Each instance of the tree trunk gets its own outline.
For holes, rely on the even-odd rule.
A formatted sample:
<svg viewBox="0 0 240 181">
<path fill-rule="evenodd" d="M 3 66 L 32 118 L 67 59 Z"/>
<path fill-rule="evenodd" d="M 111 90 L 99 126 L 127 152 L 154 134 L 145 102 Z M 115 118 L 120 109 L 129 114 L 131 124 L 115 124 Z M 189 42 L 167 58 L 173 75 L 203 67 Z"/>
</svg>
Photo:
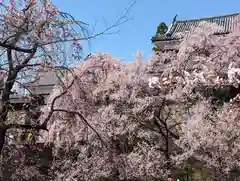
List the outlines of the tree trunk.
<svg viewBox="0 0 240 181">
<path fill-rule="evenodd" d="M 7 129 L 2 129 L 1 127 L 0 132 L 0 155 L 1 155 L 3 148 L 5 140 L 6 130 Z"/>
</svg>

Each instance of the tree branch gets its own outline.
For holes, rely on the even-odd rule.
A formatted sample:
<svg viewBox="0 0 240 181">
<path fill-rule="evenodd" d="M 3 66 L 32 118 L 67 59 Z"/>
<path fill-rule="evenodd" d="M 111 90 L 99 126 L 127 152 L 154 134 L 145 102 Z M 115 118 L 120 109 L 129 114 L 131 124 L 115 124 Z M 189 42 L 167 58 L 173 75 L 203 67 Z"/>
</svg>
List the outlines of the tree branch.
<svg viewBox="0 0 240 181">
<path fill-rule="evenodd" d="M 131 19 L 132 18 L 126 18 L 133 6 L 135 5 L 136 1 L 137 0 L 133 0 L 129 7 L 126 10 L 120 17 L 116 22 L 111 25 L 106 27 L 104 30 L 99 33 L 93 33 L 92 35 L 85 37 L 86 36 L 82 37 L 81 36 L 78 38 L 76 37 L 68 39 L 61 39 L 49 42 L 42 43 L 41 45 L 43 46 L 51 44 L 55 44 L 61 42 L 81 41 L 86 40 L 94 39 L 94 38 L 107 34 L 114 34 L 109 32 L 109 31 L 125 23 Z M 71 19 L 83 30 L 84 33 L 85 31 L 86 30 L 81 28 L 83 28 L 76 19 L 75 21 L 74 19 L 71 15 Z M 65 15 L 64 14 L 69 16 L 69 14 L 61 12 L 59 13 L 63 15 Z M 81 23 L 83 23 L 82 21 Z"/>
<path fill-rule="evenodd" d="M 99 138 L 103 144 L 107 147 L 107 145 L 103 139 L 102 139 L 100 135 L 95 129 L 95 128 L 92 127 L 88 122 L 84 116 L 80 113 L 76 111 L 72 111 L 63 109 L 53 109 L 53 111 L 66 112 L 64 113 L 74 114 L 78 115 L 84 122 L 84 123 L 92 129 Z"/>
<path fill-rule="evenodd" d="M 8 49 L 14 50 L 19 52 L 28 53 L 33 53 L 35 49 L 34 48 L 30 49 L 26 49 L 11 45 L 10 45 L 0 42 L 0 46 Z"/>
<path fill-rule="evenodd" d="M 12 55 L 12 51 L 9 47 L 7 50 L 7 55 L 9 67 L 9 71 L 12 71 L 13 69 L 13 64 Z"/>
<path fill-rule="evenodd" d="M 65 90 L 58 95 L 54 98 L 51 104 L 50 111 L 48 115 L 44 121 L 43 121 L 42 125 L 47 126 L 47 123 L 50 119 L 54 111 L 54 105 L 57 99 L 58 99 L 62 96 L 66 94 L 68 90 L 69 89 L 73 86 L 75 78 L 75 76 L 72 70 L 68 69 L 67 70 L 73 75 L 73 79 L 72 81 L 69 85 L 69 86 L 66 87 Z"/>
</svg>

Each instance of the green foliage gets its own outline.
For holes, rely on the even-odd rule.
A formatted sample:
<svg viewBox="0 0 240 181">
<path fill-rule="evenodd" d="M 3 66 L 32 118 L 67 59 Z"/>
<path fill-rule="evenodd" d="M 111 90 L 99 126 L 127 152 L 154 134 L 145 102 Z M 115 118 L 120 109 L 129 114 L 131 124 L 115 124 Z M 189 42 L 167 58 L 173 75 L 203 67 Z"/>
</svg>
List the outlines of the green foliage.
<svg viewBox="0 0 240 181">
<path fill-rule="evenodd" d="M 157 28 L 157 30 L 156 34 L 158 34 L 162 35 L 166 33 L 168 29 L 167 25 L 163 22 L 162 23 L 161 22 Z"/>
<path fill-rule="evenodd" d="M 161 22 L 157 28 L 157 30 L 156 34 L 160 34 L 161 35 L 165 34 L 168 30 L 168 29 L 167 25 L 163 22 L 162 23 Z M 157 47 L 155 46 L 151 49 L 155 52 L 157 52 L 161 50 Z"/>
<path fill-rule="evenodd" d="M 23 132 L 20 137 L 20 140 L 27 143 L 27 144 L 31 145 L 35 144 L 35 138 L 32 132 Z"/>
<path fill-rule="evenodd" d="M 151 49 L 155 52 L 161 51 L 159 50 L 161 49 L 155 46 Z"/>
<path fill-rule="evenodd" d="M 181 174 L 177 175 L 176 178 L 177 178 L 184 181 L 199 181 L 206 180 L 211 177 L 211 173 L 210 170 L 202 166 L 201 167 L 192 165 L 192 166 L 187 167 L 183 169 Z"/>
</svg>

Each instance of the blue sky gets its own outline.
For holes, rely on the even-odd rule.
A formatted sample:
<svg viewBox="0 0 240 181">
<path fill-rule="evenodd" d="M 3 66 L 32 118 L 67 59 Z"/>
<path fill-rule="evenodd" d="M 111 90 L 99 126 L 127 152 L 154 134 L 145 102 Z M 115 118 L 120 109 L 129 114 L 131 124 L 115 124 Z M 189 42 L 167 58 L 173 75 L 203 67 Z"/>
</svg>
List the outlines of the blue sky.
<svg viewBox="0 0 240 181">
<path fill-rule="evenodd" d="M 104 52 L 109 53 L 126 61 L 130 61 L 134 59 L 133 55 L 138 49 L 142 51 L 143 57 L 146 58 L 152 55 L 152 50 L 151 37 L 155 34 L 157 25 L 163 21 L 170 25 L 174 16 L 178 14 L 177 20 L 182 20 L 230 14 L 239 12 L 240 0 L 164 0 L 166 1 L 158 0 L 136 0 L 136 4 L 132 8 L 129 15 L 132 19 L 119 27 L 112 30 L 112 32 L 120 30 L 117 34 L 108 35 L 92 40 L 84 45 L 84 54 L 99 52 Z M 118 14 L 125 11 L 126 8 L 131 4 L 131 0 L 53 0 L 54 3 L 63 11 L 70 13 L 77 19 L 85 22 L 89 24 L 89 29 L 91 30 L 96 22 L 97 22 L 95 29 L 96 33 L 100 32 L 106 28 L 104 18 L 108 24 L 113 24 L 118 18 Z"/>
</svg>

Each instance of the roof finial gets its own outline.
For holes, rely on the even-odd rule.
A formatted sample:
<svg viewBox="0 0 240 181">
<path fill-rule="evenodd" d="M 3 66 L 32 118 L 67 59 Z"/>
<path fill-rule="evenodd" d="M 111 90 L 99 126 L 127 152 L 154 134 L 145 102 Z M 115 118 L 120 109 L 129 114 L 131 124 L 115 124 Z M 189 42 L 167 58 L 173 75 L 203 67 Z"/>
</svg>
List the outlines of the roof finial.
<svg viewBox="0 0 240 181">
<path fill-rule="evenodd" d="M 177 16 L 177 13 L 173 19 L 172 25 L 173 24 L 174 24 L 176 20 Z"/>
</svg>

